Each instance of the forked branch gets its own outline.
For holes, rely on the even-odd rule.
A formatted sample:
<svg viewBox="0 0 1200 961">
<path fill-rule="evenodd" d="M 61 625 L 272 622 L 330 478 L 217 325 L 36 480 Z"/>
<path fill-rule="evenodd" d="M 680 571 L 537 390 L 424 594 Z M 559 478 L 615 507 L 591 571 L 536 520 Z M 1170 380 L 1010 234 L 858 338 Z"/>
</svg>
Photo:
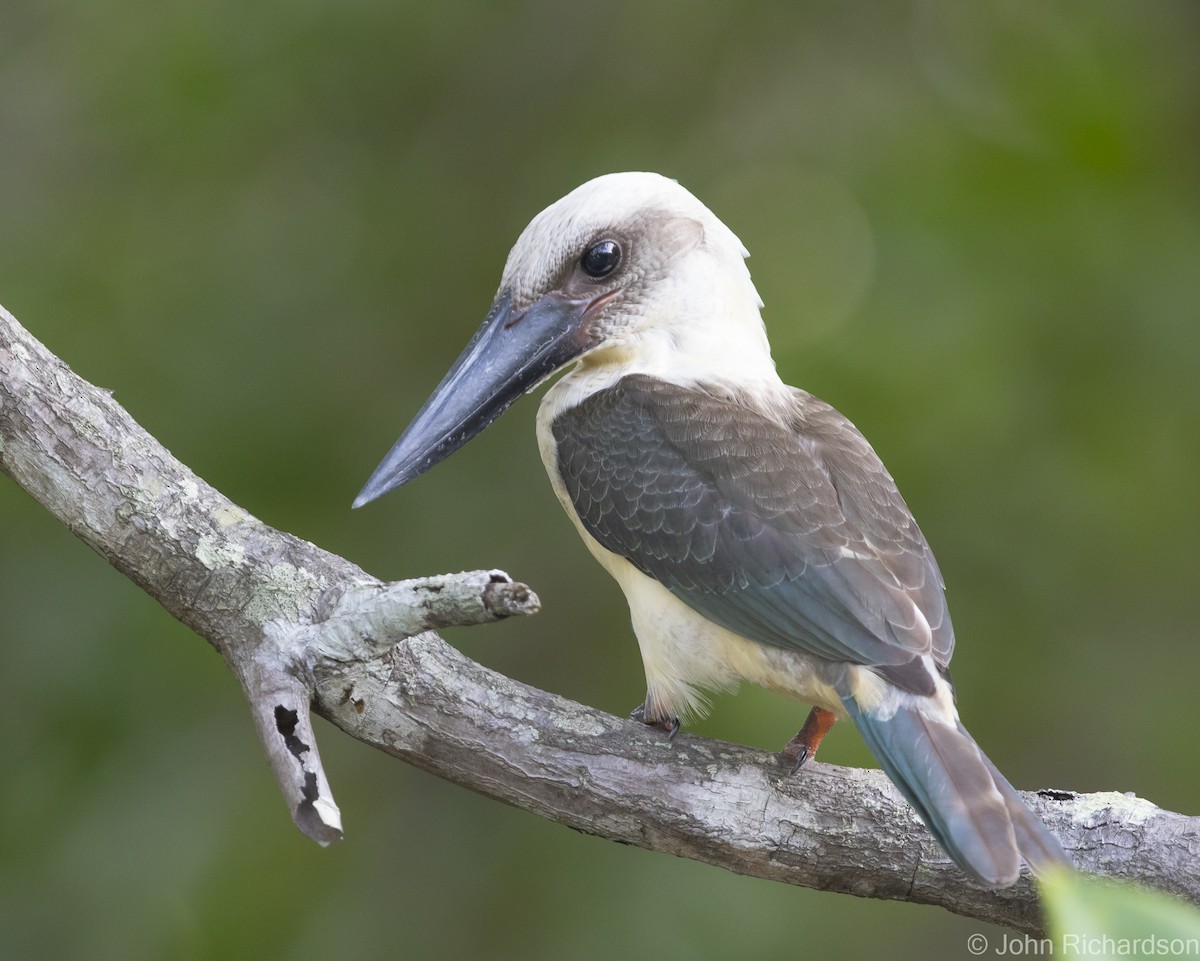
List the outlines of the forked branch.
<svg viewBox="0 0 1200 961">
<path fill-rule="evenodd" d="M 355 738 L 462 785 L 581 831 L 792 884 L 859 895 L 940 905 L 957 913 L 1031 932 L 1040 928 L 1035 887 L 1028 879 L 1000 893 L 978 887 L 956 869 L 882 773 L 813 763 L 793 778 L 777 756 L 686 734 L 669 743 L 657 732 L 506 678 L 464 657 L 431 632 L 438 627 L 480 623 L 538 610 L 536 595 L 494 570 L 387 584 L 372 578 L 350 562 L 256 520 L 178 462 L 104 391 L 83 381 L 0 308 L 0 467 L 70 529 L 219 651 L 240 682 L 293 818 L 305 833 L 324 844 L 341 837 L 341 820 L 318 755 L 309 706 Z M 1127 795 L 1044 791 L 1026 796 L 1082 870 L 1142 882 L 1200 904 L 1200 822 Z"/>
</svg>

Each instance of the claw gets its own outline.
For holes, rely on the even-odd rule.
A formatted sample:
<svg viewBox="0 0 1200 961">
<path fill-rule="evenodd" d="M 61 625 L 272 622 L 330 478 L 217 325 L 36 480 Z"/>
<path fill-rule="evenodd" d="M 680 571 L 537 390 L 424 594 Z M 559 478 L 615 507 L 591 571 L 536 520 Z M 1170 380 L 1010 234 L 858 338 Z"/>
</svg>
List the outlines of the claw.
<svg viewBox="0 0 1200 961">
<path fill-rule="evenodd" d="M 833 726 L 837 719 L 836 715 L 819 707 L 813 707 L 800 731 L 789 741 L 782 751 L 783 758 L 794 762 L 790 773 L 795 774 L 806 763 L 814 757 L 823 738 Z"/>
<path fill-rule="evenodd" d="M 789 774 L 794 775 L 801 769 L 811 756 L 810 750 L 807 746 L 801 745 L 795 750 L 789 750 L 792 746 L 790 741 L 782 753 L 785 759 L 794 758 L 794 762 L 791 767 Z"/>
<path fill-rule="evenodd" d="M 666 730 L 668 737 L 668 743 L 673 741 L 681 726 L 681 722 L 679 716 L 671 716 L 658 724 Z"/>
<path fill-rule="evenodd" d="M 648 718 L 646 714 L 646 706 L 644 702 L 630 712 L 629 718 L 640 722 L 650 727 L 654 727 L 664 730 L 668 736 L 668 742 L 672 742 L 680 728 L 680 718 L 676 716 L 652 717 Z"/>
</svg>

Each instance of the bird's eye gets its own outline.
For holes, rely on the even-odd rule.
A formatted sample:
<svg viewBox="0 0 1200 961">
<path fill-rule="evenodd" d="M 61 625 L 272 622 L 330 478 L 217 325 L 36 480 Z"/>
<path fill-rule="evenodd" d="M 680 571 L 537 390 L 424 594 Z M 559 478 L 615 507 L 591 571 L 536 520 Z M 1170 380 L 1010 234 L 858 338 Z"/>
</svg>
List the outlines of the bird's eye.
<svg viewBox="0 0 1200 961">
<path fill-rule="evenodd" d="M 620 246 L 613 240 L 603 240 L 589 247 L 584 253 L 580 261 L 581 268 L 590 278 L 598 280 L 608 276 L 619 266 L 622 256 Z"/>
</svg>

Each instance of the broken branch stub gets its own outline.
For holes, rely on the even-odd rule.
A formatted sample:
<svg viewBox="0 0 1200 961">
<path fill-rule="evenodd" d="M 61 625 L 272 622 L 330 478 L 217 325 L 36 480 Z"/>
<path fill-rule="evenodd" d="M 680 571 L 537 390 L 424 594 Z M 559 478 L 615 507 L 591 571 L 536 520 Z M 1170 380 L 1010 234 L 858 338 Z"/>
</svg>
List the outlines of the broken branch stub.
<svg viewBox="0 0 1200 961">
<path fill-rule="evenodd" d="M 311 666 L 325 660 L 362 660 L 377 656 L 402 640 L 437 627 L 474 624 L 537 611 L 538 597 L 500 571 L 481 571 L 389 583 L 372 578 L 352 563 L 258 520 L 198 477 L 136 423 L 110 393 L 83 380 L 0 307 L 0 468 L 86 543 L 138 584 L 174 616 L 212 644 L 241 683 L 268 758 L 296 824 L 322 845 L 341 837 L 341 818 L 320 759 L 309 713 L 315 690 Z"/>
</svg>

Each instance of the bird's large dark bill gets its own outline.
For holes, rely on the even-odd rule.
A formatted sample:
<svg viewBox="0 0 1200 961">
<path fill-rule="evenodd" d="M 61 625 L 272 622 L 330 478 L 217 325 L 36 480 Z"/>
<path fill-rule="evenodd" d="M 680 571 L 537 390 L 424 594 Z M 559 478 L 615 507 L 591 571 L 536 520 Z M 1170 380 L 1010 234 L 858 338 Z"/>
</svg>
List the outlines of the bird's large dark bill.
<svg viewBox="0 0 1200 961">
<path fill-rule="evenodd" d="M 498 418 L 522 393 L 526 392 L 591 346 L 584 319 L 592 302 L 570 299 L 560 294 L 548 294 L 517 315 L 513 313 L 510 292 L 504 291 L 496 300 L 478 331 L 354 501 L 357 508 L 427 471 L 460 448 Z"/>
</svg>

